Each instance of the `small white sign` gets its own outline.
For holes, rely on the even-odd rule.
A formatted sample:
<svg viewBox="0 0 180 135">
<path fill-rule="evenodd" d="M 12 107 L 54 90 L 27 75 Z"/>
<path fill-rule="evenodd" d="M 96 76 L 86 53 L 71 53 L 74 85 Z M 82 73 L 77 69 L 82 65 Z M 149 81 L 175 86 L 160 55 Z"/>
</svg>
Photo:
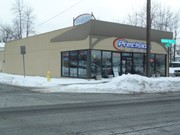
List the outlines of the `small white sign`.
<svg viewBox="0 0 180 135">
<path fill-rule="evenodd" d="M 118 77 L 119 75 L 118 68 L 117 67 L 113 67 L 113 71 L 114 77 Z"/>
</svg>

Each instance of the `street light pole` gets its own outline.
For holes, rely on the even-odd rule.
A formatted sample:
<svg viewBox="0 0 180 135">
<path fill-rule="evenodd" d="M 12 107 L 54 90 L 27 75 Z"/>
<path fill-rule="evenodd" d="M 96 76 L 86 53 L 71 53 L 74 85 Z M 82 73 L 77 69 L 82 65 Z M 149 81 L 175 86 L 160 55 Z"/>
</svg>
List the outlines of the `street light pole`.
<svg viewBox="0 0 180 135">
<path fill-rule="evenodd" d="M 146 25 L 147 23 L 146 30 L 146 46 L 147 44 L 146 53 L 146 76 L 149 77 L 150 77 L 150 52 L 151 38 L 151 0 L 147 0 L 147 20 Z"/>
</svg>

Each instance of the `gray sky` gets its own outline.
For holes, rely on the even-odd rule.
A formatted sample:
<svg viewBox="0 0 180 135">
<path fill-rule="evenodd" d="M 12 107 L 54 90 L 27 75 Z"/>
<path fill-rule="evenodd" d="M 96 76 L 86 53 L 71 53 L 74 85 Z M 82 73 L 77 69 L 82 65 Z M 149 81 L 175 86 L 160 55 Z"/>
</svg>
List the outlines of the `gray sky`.
<svg viewBox="0 0 180 135">
<path fill-rule="evenodd" d="M 31 6 L 33 8 L 36 19 L 35 24 L 37 33 L 42 33 L 71 26 L 73 25 L 73 17 L 76 17 L 81 14 L 85 13 L 89 13 L 93 12 L 94 15 L 97 19 L 105 21 L 116 22 L 122 22 L 126 20 L 128 14 L 132 12 L 133 10 L 137 10 L 141 8 L 145 3 L 146 5 L 146 0 L 24 0 L 24 3 Z M 13 18 L 13 14 L 11 9 L 13 4 L 16 0 L 0 0 L 0 23 L 4 23 L 3 24 L 11 22 Z M 156 1 L 160 2 L 163 6 L 169 7 L 176 11 L 180 8 L 180 0 L 151 0 L 153 1 L 151 2 Z M 46 21 L 53 17 L 56 17 L 48 21 Z"/>
</svg>

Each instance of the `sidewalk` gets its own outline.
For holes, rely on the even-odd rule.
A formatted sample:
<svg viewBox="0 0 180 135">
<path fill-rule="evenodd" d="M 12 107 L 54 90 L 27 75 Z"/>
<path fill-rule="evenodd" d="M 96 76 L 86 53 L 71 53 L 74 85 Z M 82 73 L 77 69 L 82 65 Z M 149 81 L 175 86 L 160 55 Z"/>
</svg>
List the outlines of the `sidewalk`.
<svg viewBox="0 0 180 135">
<path fill-rule="evenodd" d="M 106 102 L 110 102 L 108 101 L 115 102 L 121 100 L 123 104 L 124 103 L 135 102 L 139 102 L 157 99 L 162 98 L 170 97 L 177 98 L 175 97 L 180 97 L 180 93 L 171 93 L 151 94 L 116 94 L 90 93 L 64 93 L 66 92 L 58 93 L 46 93 L 34 92 L 30 89 L 32 88 L 8 86 L 7 89 L 2 90 L 3 85 L 1 85 L 0 88 L 0 108 L 19 107 L 35 106 L 54 105 L 64 105 L 78 103 L 82 103 L 99 102 L 101 103 Z"/>
</svg>

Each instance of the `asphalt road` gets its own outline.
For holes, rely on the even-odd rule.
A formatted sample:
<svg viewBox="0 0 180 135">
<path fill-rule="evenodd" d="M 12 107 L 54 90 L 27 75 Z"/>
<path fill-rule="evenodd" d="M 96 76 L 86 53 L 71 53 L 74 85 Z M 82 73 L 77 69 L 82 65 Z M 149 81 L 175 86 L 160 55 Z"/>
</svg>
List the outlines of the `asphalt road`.
<svg viewBox="0 0 180 135">
<path fill-rule="evenodd" d="M 108 94 L 79 94 L 59 93 L 45 94 L 31 91 L 32 88 L 17 87 L 6 85 L 0 85 L 0 101 L 5 103 L 1 103 L 0 114 L 0 135 L 71 135 L 117 135 L 121 134 L 126 135 L 179 135 L 180 131 L 180 93 L 143 94 L 130 95 Z M 20 104 L 10 103 L 12 102 L 17 102 Z M 22 99 L 26 99 L 25 103 Z"/>
</svg>

